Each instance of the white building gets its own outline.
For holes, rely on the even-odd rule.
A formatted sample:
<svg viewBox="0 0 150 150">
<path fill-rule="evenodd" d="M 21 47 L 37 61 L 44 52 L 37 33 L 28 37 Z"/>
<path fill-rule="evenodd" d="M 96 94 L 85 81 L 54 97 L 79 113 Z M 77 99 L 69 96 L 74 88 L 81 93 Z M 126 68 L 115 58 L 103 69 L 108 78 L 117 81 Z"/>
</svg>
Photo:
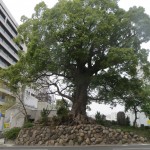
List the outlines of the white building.
<svg viewBox="0 0 150 150">
<path fill-rule="evenodd" d="M 0 0 L 0 68 L 6 68 L 11 65 L 14 65 L 19 59 L 18 54 L 18 50 L 23 50 L 24 45 L 17 45 L 13 40 L 17 35 L 17 29 L 18 25 L 17 23 L 5 5 L 2 0 Z M 13 97 L 13 95 L 7 87 L 4 82 L 0 81 L 0 104 L 3 104 L 8 97 Z"/>
<path fill-rule="evenodd" d="M 144 125 L 145 126 L 150 126 L 149 118 L 147 117 L 146 116 L 143 112 L 138 112 L 137 115 L 138 118 L 136 122 L 137 127 L 140 127 Z M 135 118 L 134 113 L 131 111 L 125 114 L 130 118 L 130 124 L 132 127 Z"/>
<path fill-rule="evenodd" d="M 18 34 L 17 31 L 18 24 L 17 23 L 11 14 L 2 0 L 0 0 L 0 68 L 6 68 L 6 70 L 8 66 L 13 65 L 19 60 L 18 53 L 19 50 L 26 51 L 26 49 L 25 45 L 17 45 L 13 40 L 17 35 Z M 3 105 L 7 99 L 8 98 L 10 98 L 16 100 L 16 104 L 7 110 L 5 114 L 5 121 L 6 123 L 10 123 L 11 127 L 18 126 L 22 126 L 22 125 L 24 121 L 24 117 L 20 110 L 18 108 L 18 104 L 19 100 L 17 100 L 16 96 L 13 95 L 9 89 L 5 84 L 5 82 L 1 81 L 0 82 L 0 105 Z M 32 117 L 32 118 L 35 117 L 35 111 L 37 111 L 39 106 L 39 103 L 37 98 L 36 98 L 34 90 L 30 88 L 25 88 L 24 91 L 22 100 L 27 110 L 28 115 Z M 3 119 L 0 115 L 0 130 L 2 130 L 3 124 Z M 42 108 L 45 107 L 49 106 L 51 104 L 46 103 L 44 104 L 42 104 Z"/>
</svg>

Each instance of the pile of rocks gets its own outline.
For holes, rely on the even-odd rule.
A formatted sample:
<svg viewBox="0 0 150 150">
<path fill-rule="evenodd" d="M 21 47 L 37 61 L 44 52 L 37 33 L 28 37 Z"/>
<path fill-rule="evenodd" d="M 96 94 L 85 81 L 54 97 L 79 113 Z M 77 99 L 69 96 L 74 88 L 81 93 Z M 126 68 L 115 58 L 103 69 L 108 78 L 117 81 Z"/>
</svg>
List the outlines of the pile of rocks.
<svg viewBox="0 0 150 150">
<path fill-rule="evenodd" d="M 16 140 L 16 144 L 19 145 L 53 145 L 57 146 L 62 145 L 70 145 L 68 146 L 77 145 L 83 145 L 110 144 L 121 144 L 146 143 L 147 139 L 134 134 L 131 132 L 124 132 L 119 129 L 113 129 L 99 125 L 84 125 L 68 126 L 64 126 L 60 125 L 62 126 L 56 126 L 56 127 L 52 129 L 49 127 L 34 127 L 26 129 L 22 129 L 19 134 L 17 139 Z"/>
</svg>

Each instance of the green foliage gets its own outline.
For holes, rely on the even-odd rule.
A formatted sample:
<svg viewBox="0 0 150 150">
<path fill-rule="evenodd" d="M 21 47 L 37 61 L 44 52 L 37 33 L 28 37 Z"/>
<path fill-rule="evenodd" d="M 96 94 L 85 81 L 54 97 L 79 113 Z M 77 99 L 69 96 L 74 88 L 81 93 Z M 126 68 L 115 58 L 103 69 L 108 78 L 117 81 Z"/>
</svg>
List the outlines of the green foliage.
<svg viewBox="0 0 150 150">
<path fill-rule="evenodd" d="M 71 123 L 72 119 L 69 114 L 69 106 L 67 101 L 63 99 L 61 100 L 57 100 L 56 102 L 57 116 L 54 116 L 52 119 L 54 124 L 56 125 L 65 124 L 69 124 L 70 121 Z"/>
<path fill-rule="evenodd" d="M 23 126 L 23 128 L 30 128 L 34 126 L 34 124 L 30 122 L 25 122 Z"/>
<path fill-rule="evenodd" d="M 58 116 L 54 116 L 52 117 L 52 121 L 53 125 L 56 125 L 54 126 L 59 125 L 74 125 L 75 123 L 73 119 L 73 116 L 70 114 L 66 114 L 68 115 Z"/>
<path fill-rule="evenodd" d="M 128 116 L 125 118 L 125 122 L 126 126 L 130 126 L 130 118 Z"/>
<path fill-rule="evenodd" d="M 126 124 L 125 113 L 120 111 L 120 112 L 117 113 L 117 121 L 118 125 L 123 126 L 127 125 Z"/>
<path fill-rule="evenodd" d="M 104 125 L 104 124 L 106 120 L 106 116 L 102 114 L 101 116 L 100 112 L 97 112 L 95 116 L 96 122 L 98 124 Z"/>
<path fill-rule="evenodd" d="M 52 119 L 53 126 L 54 124 L 55 126 L 60 124 L 61 121 L 59 117 L 57 116 L 53 116 Z"/>
<path fill-rule="evenodd" d="M 62 120 L 66 118 L 68 116 L 69 110 L 68 104 L 66 100 L 62 99 L 63 100 L 57 100 L 56 104 L 57 114 L 58 117 L 62 118 Z"/>
<path fill-rule="evenodd" d="M 112 120 L 111 123 L 113 125 L 117 125 L 117 121 Z"/>
<path fill-rule="evenodd" d="M 19 27 L 18 32 L 19 32 L 17 42 L 24 42 L 26 45 L 28 50 L 26 54 L 20 54 L 20 61 L 15 66 L 11 66 L 8 70 L 2 70 L 0 73 L 0 78 L 3 78 L 9 81 L 9 84 L 13 86 L 17 89 L 20 84 L 25 84 L 36 83 L 36 86 L 42 86 L 41 84 L 47 83 L 50 90 L 52 85 L 56 91 L 51 91 L 72 101 L 75 115 L 77 114 L 86 115 L 86 106 L 90 100 L 95 100 L 111 104 L 117 101 L 119 103 L 130 103 L 130 98 L 134 101 L 141 100 L 140 95 L 133 99 L 138 93 L 142 93 L 144 85 L 143 79 L 147 79 L 150 75 L 150 64 L 147 60 L 148 50 L 141 49 L 141 44 L 150 40 L 150 19 L 142 7 L 134 7 L 126 11 L 119 7 L 117 1 L 111 0 L 60 0 L 54 7 L 50 9 L 42 2 L 35 7 L 35 11 L 31 18 L 22 17 L 23 24 Z M 142 78 L 137 77 L 138 71 L 137 66 L 140 66 L 140 70 L 143 74 Z M 46 81 L 49 79 L 55 79 L 48 82 Z M 138 87 L 137 92 L 135 89 Z"/>
<path fill-rule="evenodd" d="M 41 120 L 42 118 L 41 123 L 42 121 L 43 125 L 47 125 L 48 121 L 48 116 L 50 112 L 51 111 L 47 109 L 49 108 L 43 108 L 43 110 L 41 112 Z"/>
<path fill-rule="evenodd" d="M 6 139 L 15 140 L 17 137 L 21 129 L 22 128 L 16 127 L 13 128 L 8 130 L 4 132 L 4 136 Z"/>
<path fill-rule="evenodd" d="M 57 111 L 57 119 L 59 120 L 60 124 L 63 124 L 64 122 L 68 122 L 69 120 L 68 121 L 69 117 L 69 112 L 68 108 L 62 106 L 58 108 Z"/>
<path fill-rule="evenodd" d="M 69 105 L 67 101 L 63 99 L 59 100 L 57 100 L 56 103 L 56 108 L 57 110 L 62 107 L 68 109 L 69 109 Z"/>
<path fill-rule="evenodd" d="M 5 115 L 5 111 L 11 107 L 15 104 L 15 98 L 10 98 L 12 97 L 8 98 L 10 97 L 6 98 L 5 104 L 1 105 L 0 104 L 0 109 L 1 113 L 4 113 Z"/>
<path fill-rule="evenodd" d="M 109 127 L 111 127 L 118 124 L 117 123 L 117 122 L 113 120 L 112 121 L 108 120 L 106 120 L 106 116 L 102 114 L 99 113 L 101 112 L 97 112 L 95 116 L 96 123 L 102 125 Z"/>
<path fill-rule="evenodd" d="M 143 100 L 141 104 L 140 105 L 141 111 L 145 113 L 146 116 L 150 118 L 150 95 L 149 97 L 150 91 L 150 84 L 149 86 L 145 86 L 143 89 L 142 96 Z"/>
<path fill-rule="evenodd" d="M 150 100 L 150 89 L 148 84 L 147 83 L 145 84 L 146 83 L 143 84 L 139 82 L 137 83 L 136 81 L 131 84 L 131 86 L 132 90 L 130 90 L 129 97 L 124 101 L 125 103 L 125 111 L 128 111 L 129 110 L 133 112 L 135 116 L 134 119 L 135 117 L 133 125 L 135 126 L 136 125 L 137 115 L 138 112 L 143 112 L 148 116 L 150 115 L 148 115 L 150 111 L 149 112 Z M 149 80 L 145 81 L 148 82 L 148 81 Z"/>
<path fill-rule="evenodd" d="M 68 110 L 68 109 L 64 107 L 60 107 L 59 109 L 58 107 L 57 114 L 58 116 L 62 117 L 67 116 L 69 111 Z"/>
</svg>

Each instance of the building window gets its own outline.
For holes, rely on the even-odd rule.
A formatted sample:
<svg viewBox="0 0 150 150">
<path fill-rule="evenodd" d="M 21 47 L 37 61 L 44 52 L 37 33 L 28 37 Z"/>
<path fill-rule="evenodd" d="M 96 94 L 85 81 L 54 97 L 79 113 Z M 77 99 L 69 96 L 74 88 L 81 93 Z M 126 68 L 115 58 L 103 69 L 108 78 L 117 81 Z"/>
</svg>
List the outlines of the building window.
<svg viewBox="0 0 150 150">
<path fill-rule="evenodd" d="M 16 30 L 7 18 L 7 24 L 12 31 L 17 35 L 17 31 Z"/>
<path fill-rule="evenodd" d="M 0 16 L 4 21 L 6 17 L 0 8 Z"/>
</svg>

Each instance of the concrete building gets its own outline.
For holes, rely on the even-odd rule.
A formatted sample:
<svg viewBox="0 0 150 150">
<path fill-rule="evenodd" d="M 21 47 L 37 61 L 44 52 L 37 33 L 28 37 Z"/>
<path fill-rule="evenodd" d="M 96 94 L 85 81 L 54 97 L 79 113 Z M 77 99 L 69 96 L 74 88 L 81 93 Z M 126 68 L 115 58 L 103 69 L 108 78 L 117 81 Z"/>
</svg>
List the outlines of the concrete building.
<svg viewBox="0 0 150 150">
<path fill-rule="evenodd" d="M 18 25 L 17 23 L 5 5 L 2 0 L 0 0 L 0 68 L 6 68 L 11 65 L 13 65 L 19 60 L 18 53 L 19 50 L 24 50 L 25 47 L 22 45 L 17 45 L 13 40 L 17 35 L 17 29 Z M 7 87 L 4 82 L 0 81 L 0 104 L 3 104 L 7 98 L 11 97 L 13 96 L 9 89 Z"/>
<path fill-rule="evenodd" d="M 17 35 L 17 29 L 18 25 L 17 23 L 5 5 L 2 0 L 0 0 L 0 67 L 3 68 L 7 68 L 9 66 L 14 64 L 19 60 L 18 53 L 19 50 L 24 50 L 24 49 L 23 45 L 17 45 L 13 40 Z"/>
<path fill-rule="evenodd" d="M 19 50 L 23 50 L 23 46 L 21 45 L 17 45 L 13 40 L 17 35 L 17 29 L 18 25 L 17 23 L 5 5 L 2 0 L 0 0 L 0 68 L 6 68 L 11 65 L 13 65 L 19 60 L 18 53 Z M 15 98 L 14 96 L 9 89 L 5 84 L 5 82 L 1 81 L 0 82 L 0 105 L 2 105 L 7 101 L 5 100 L 10 99 L 15 100 Z M 1 114 L 0 121 L 0 130 L 2 130 L 3 126 L 3 118 Z"/>
<path fill-rule="evenodd" d="M 11 65 L 13 65 L 19 60 L 18 53 L 21 49 L 21 51 L 26 51 L 26 49 L 25 45 L 17 45 L 14 41 L 18 33 L 17 32 L 18 23 L 15 20 L 11 14 L 2 0 L 0 0 L 0 68 L 6 68 L 6 69 Z M 22 126 L 24 121 L 24 117 L 20 110 L 18 108 L 18 103 L 17 99 L 5 84 L 5 82 L 1 81 L 0 82 L 0 105 L 3 105 L 7 100 L 8 99 L 12 99 L 16 100 L 16 104 L 10 108 L 6 111 L 5 116 L 4 122 L 11 124 L 11 127 L 18 126 Z M 32 118 L 36 117 L 36 121 L 38 118 L 36 112 L 40 107 L 39 102 L 35 95 L 34 90 L 28 87 L 24 89 L 24 94 L 23 92 L 24 97 L 22 99 L 27 110 L 28 115 L 32 117 Z M 0 115 L 0 130 L 2 129 L 3 119 Z M 47 106 L 50 107 L 48 103 L 44 103 L 46 104 L 42 104 L 42 108 Z M 38 110 L 38 117 L 39 115 L 40 114 Z"/>
<path fill-rule="evenodd" d="M 150 121 L 148 117 L 146 116 L 144 112 L 138 112 L 137 114 L 138 120 L 137 118 L 136 125 L 137 127 L 146 126 L 150 126 Z M 125 114 L 129 117 L 130 121 L 130 125 L 133 126 L 133 124 L 135 117 L 134 113 L 131 111 L 130 111 Z"/>
</svg>

